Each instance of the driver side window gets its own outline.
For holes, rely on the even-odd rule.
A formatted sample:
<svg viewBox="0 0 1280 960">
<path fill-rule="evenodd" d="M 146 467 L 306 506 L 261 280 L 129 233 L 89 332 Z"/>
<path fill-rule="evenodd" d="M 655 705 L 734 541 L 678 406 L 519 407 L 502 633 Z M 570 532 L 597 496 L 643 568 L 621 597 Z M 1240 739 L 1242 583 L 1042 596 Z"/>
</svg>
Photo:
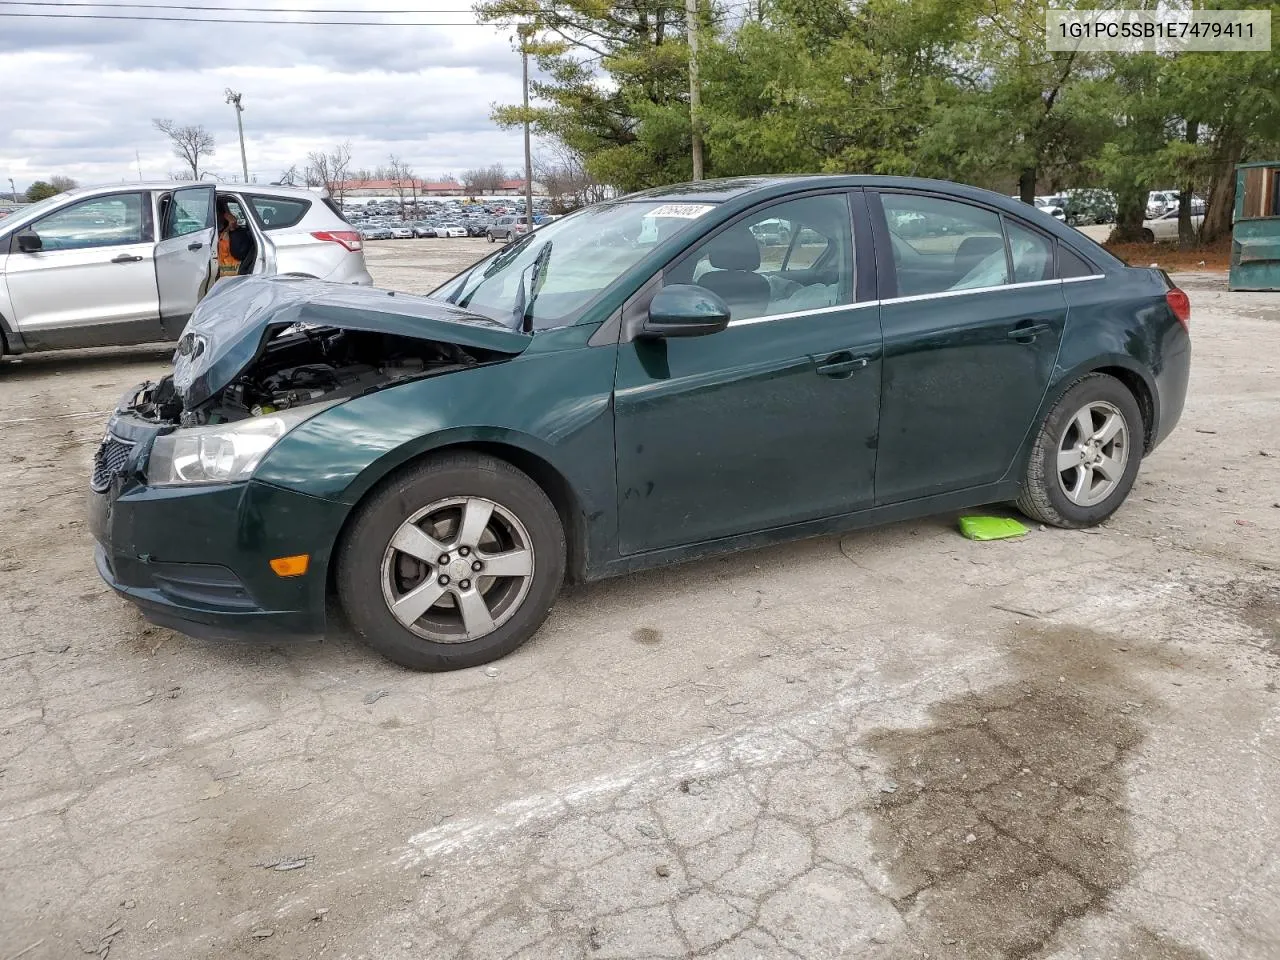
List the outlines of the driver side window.
<svg viewBox="0 0 1280 960">
<path fill-rule="evenodd" d="M 142 243 L 151 241 L 151 229 L 149 195 L 141 193 L 123 193 L 86 199 L 63 208 L 35 222 L 31 228 L 40 238 L 42 251 L 74 250 Z"/>
<path fill-rule="evenodd" d="M 664 275 L 663 284 L 694 283 L 715 292 L 728 304 L 733 321 L 811 310 L 854 302 L 855 271 L 850 208 L 845 193 L 805 197 L 767 206 L 745 217 L 697 245 Z"/>
</svg>

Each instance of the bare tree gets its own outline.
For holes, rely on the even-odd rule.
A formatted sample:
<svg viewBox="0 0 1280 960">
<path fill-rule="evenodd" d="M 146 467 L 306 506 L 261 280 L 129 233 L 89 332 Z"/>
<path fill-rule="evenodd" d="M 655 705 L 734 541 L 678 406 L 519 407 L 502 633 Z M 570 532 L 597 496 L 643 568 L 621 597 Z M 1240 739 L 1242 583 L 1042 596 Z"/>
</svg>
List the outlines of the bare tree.
<svg viewBox="0 0 1280 960">
<path fill-rule="evenodd" d="M 607 195 L 606 188 L 587 172 L 584 156 L 559 142 L 548 145 L 534 160 L 533 168 L 534 176 L 544 187 L 551 198 L 553 211 L 561 213 L 604 200 Z"/>
<path fill-rule="evenodd" d="M 396 193 L 399 202 L 400 214 L 402 221 L 406 219 L 405 195 L 413 176 L 412 172 L 405 163 L 398 158 L 395 154 L 391 154 L 388 159 L 388 163 L 386 167 L 387 179 L 391 184 Z"/>
<path fill-rule="evenodd" d="M 462 175 L 462 181 L 464 188 L 469 195 L 495 193 L 509 177 L 502 164 L 495 164 L 485 168 L 479 168 L 465 171 Z"/>
<path fill-rule="evenodd" d="M 157 118 L 153 120 L 153 126 L 169 139 L 174 156 L 183 161 L 189 169 L 192 180 L 199 180 L 201 175 L 201 158 L 214 155 L 216 143 L 213 135 L 207 132 L 202 125 L 178 125 L 174 120 Z"/>
<path fill-rule="evenodd" d="M 322 187 L 341 205 L 347 187 L 348 173 L 351 157 L 350 141 L 335 146 L 330 152 L 313 151 L 308 154 L 304 171 L 304 177 L 308 186 Z"/>
<path fill-rule="evenodd" d="M 63 175 L 53 175 L 49 181 L 50 185 L 54 188 L 57 193 L 63 193 L 78 187 L 78 182 L 73 178 Z"/>
<path fill-rule="evenodd" d="M 277 183 L 281 185 L 290 186 L 296 186 L 304 180 L 298 169 L 297 164 L 291 164 L 289 167 L 281 172 L 278 178 Z"/>
</svg>

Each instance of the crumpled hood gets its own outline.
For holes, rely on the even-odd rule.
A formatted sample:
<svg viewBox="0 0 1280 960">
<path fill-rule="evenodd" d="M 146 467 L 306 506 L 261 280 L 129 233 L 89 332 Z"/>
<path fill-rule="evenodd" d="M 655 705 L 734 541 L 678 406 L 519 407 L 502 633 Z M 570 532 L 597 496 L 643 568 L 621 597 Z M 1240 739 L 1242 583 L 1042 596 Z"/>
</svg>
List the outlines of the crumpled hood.
<svg viewBox="0 0 1280 960">
<path fill-rule="evenodd" d="M 382 333 L 478 348 L 517 355 L 531 343 L 532 335 L 512 331 L 495 321 L 437 300 L 368 287 L 289 277 L 221 279 L 195 311 L 181 335 L 174 358 L 173 383 L 187 410 L 197 406 L 229 383 L 256 359 L 269 333 L 296 323 Z"/>
</svg>

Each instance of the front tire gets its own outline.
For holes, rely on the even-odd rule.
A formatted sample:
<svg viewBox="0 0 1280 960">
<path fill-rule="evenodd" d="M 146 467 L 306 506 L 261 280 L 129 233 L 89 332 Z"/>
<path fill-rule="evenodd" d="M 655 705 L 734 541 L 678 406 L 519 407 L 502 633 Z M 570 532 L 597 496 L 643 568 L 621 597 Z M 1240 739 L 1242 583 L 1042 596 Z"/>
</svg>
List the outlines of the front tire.
<svg viewBox="0 0 1280 960">
<path fill-rule="evenodd" d="M 480 665 L 507 655 L 531 638 L 546 618 L 564 579 L 566 548 L 563 530 L 555 508 L 539 486 L 512 465 L 483 453 L 457 452 L 433 457 L 392 476 L 361 507 L 338 555 L 337 584 L 340 601 L 353 628 L 369 645 L 391 661 L 414 670 L 443 671 Z"/>
<path fill-rule="evenodd" d="M 1144 423 L 1135 397 L 1123 383 L 1108 375 L 1092 372 L 1072 384 L 1045 418 L 1036 437 L 1026 467 L 1022 494 L 1016 504 L 1025 515 L 1050 525 L 1066 528 L 1081 528 L 1097 525 L 1112 515 L 1126 499 L 1134 483 L 1140 465 L 1144 439 Z"/>
</svg>

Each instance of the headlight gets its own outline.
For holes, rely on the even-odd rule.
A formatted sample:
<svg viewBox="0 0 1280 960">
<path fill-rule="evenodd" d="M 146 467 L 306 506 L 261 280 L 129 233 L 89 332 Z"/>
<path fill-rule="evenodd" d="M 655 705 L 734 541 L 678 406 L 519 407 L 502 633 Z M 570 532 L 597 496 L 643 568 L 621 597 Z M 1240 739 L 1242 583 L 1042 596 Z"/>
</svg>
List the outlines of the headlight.
<svg viewBox="0 0 1280 960">
<path fill-rule="evenodd" d="M 148 484 L 155 485 L 226 483 L 247 480 L 270 449 L 292 429 L 333 404 L 322 403 L 282 412 L 223 424 L 181 429 L 159 437 L 154 441 L 146 469 Z"/>
</svg>

